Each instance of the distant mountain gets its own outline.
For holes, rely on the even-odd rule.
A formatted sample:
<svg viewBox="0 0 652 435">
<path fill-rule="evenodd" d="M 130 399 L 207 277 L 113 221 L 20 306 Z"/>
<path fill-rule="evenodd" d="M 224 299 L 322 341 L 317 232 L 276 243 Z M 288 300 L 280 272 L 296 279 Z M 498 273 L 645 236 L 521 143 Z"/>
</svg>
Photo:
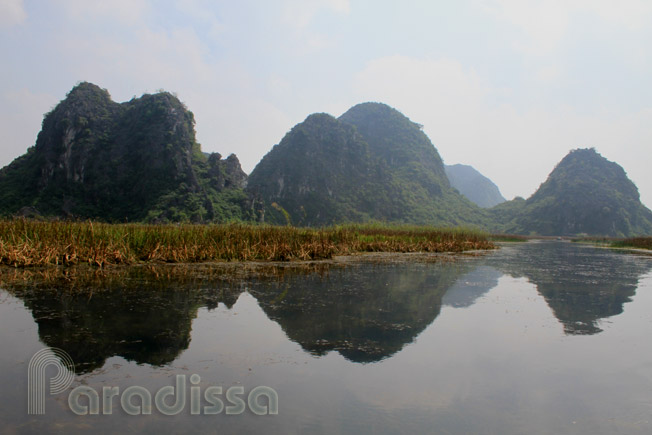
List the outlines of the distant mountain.
<svg viewBox="0 0 652 435">
<path fill-rule="evenodd" d="M 452 187 L 453 187 L 474 203 L 481 207 L 486 208 L 492 207 L 506 201 L 500 192 L 498 187 L 488 178 L 483 175 L 470 165 L 456 164 L 454 165 L 445 165 L 446 174 Z"/>
<path fill-rule="evenodd" d="M 166 92 L 143 96 L 121 104 L 112 101 L 108 92 L 90 83 L 84 82 L 73 88 L 64 100 L 45 116 L 35 145 L 25 154 L 0 171 L 0 216 L 20 213 L 82 218 L 95 218 L 108 221 L 220 221 L 246 218 L 249 212 L 249 202 L 244 190 L 247 178 L 234 154 L 222 161 L 220 154 L 204 155 L 195 139 L 193 114 L 174 96 Z"/>
<path fill-rule="evenodd" d="M 334 223 L 376 221 L 403 223 L 446 225 L 482 225 L 485 218 L 484 212 L 450 187 L 440 155 L 418 125 L 396 110 L 380 103 L 365 103 L 353 107 L 338 119 L 326 114 L 313 114 L 292 129 L 261 161 L 250 175 L 247 190 L 265 204 L 265 221 L 275 223 L 291 223 L 295 225 L 325 225 Z"/>
<path fill-rule="evenodd" d="M 557 165 L 548 178 L 528 200 L 518 199 L 498 205 L 491 210 L 494 220 L 502 223 L 502 231 L 510 233 L 549 235 L 577 235 L 582 234 L 612 236 L 652 235 L 652 212 L 641 203 L 638 190 L 621 166 L 606 159 L 593 149 L 578 149 L 571 152 Z"/>
<path fill-rule="evenodd" d="M 418 124 L 384 103 L 365 103 L 354 106 L 338 118 L 322 113 L 312 114 L 294 128 L 265 155 L 248 178 L 234 154 L 223 160 L 219 153 L 204 154 L 195 139 L 194 116 L 175 96 L 165 91 L 119 103 L 114 102 L 107 91 L 85 81 L 75 86 L 53 110 L 45 115 L 35 145 L 0 171 L 0 216 L 55 217 L 122 222 L 196 222 L 263 221 L 268 223 L 314 226 L 353 222 L 377 222 L 448 226 L 472 226 L 496 232 L 548 235 L 590 235 L 623 236 L 652 234 L 652 212 L 640 203 L 638 191 L 620 166 L 605 159 L 593 149 L 574 150 L 560 162 L 536 193 L 527 200 L 520 198 L 481 209 L 504 200 L 495 185 L 469 166 L 458 165 L 445 167 L 438 152 Z"/>
</svg>

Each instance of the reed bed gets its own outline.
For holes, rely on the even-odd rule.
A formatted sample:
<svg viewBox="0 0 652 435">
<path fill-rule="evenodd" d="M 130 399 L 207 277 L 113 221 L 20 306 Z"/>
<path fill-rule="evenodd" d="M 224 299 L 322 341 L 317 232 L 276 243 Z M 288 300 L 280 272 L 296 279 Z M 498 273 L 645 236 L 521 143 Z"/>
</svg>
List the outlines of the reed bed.
<svg viewBox="0 0 652 435">
<path fill-rule="evenodd" d="M 336 255 L 347 255 L 363 252 L 455 252 L 494 248 L 486 234 L 470 230 L 399 226 L 387 227 L 376 225 L 353 225 L 329 227 L 319 229 L 239 224 L 211 225 L 172 225 L 110 224 L 91 222 L 72 222 L 60 221 L 46 222 L 21 219 L 0 220 L 0 264 L 18 267 L 88 264 L 96 266 L 150 263 L 189 263 L 223 261 L 280 261 L 329 259 Z"/>
<path fill-rule="evenodd" d="M 642 249 L 652 250 L 652 237 L 635 237 L 633 238 L 629 238 L 614 242 L 612 245 L 616 247 L 630 247 Z"/>
</svg>

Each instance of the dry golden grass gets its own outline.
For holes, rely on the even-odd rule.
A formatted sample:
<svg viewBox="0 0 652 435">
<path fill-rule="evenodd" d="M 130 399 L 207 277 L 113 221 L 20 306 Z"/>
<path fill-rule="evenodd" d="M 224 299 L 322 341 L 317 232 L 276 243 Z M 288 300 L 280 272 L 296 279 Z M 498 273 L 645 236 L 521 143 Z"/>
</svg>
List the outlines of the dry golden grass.
<svg viewBox="0 0 652 435">
<path fill-rule="evenodd" d="M 88 264 L 101 267 L 107 265 L 151 263 L 189 263 L 223 261 L 279 261 L 327 259 L 337 255 L 346 255 L 361 252 L 457 252 L 481 249 L 490 249 L 494 247 L 485 234 L 470 230 L 399 226 L 389 227 L 374 225 L 332 227 L 317 229 L 239 224 L 215 225 L 173 225 L 107 224 L 91 222 L 46 222 L 15 219 L 0 221 L 0 264 L 18 267 Z"/>
</svg>

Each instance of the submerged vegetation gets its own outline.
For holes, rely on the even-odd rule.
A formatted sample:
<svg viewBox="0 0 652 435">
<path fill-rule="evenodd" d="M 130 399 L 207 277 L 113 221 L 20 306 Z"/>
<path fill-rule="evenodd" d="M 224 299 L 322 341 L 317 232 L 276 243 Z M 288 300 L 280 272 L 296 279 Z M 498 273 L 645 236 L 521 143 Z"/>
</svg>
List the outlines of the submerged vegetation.
<svg viewBox="0 0 652 435">
<path fill-rule="evenodd" d="M 481 249 L 490 249 L 494 247 L 486 234 L 470 230 L 404 226 L 386 227 L 377 225 L 325 227 L 321 229 L 238 224 L 210 225 L 173 225 L 109 224 L 90 222 L 45 222 L 20 219 L 0 221 L 0 264 L 17 267 L 88 264 L 101 267 L 106 265 L 152 263 L 190 263 L 220 261 L 276 261 L 329 259 L 336 255 L 347 255 L 364 252 L 458 252 Z"/>
</svg>

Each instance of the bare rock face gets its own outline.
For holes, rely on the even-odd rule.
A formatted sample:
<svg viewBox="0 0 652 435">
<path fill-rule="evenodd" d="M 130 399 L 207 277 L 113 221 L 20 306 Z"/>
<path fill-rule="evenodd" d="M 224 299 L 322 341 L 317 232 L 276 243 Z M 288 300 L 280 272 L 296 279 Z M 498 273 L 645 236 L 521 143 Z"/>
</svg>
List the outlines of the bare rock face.
<svg viewBox="0 0 652 435">
<path fill-rule="evenodd" d="M 221 189 L 226 188 L 236 188 L 243 189 L 246 187 L 248 178 L 246 173 L 242 169 L 239 161 L 236 155 L 234 154 L 229 155 L 226 159 L 221 159 L 221 155 L 218 153 L 211 153 L 208 157 L 208 165 L 209 167 L 208 174 L 213 185 Z"/>
<path fill-rule="evenodd" d="M 240 162 L 235 154 L 231 154 L 225 161 L 225 169 L 227 178 L 227 182 L 226 187 L 231 187 L 244 188 L 247 186 L 247 182 L 248 178 L 246 173 L 242 170 Z"/>
<path fill-rule="evenodd" d="M 28 152 L 0 172 L 0 214 L 12 214 L 25 206 L 34 206 L 45 216 L 60 216 L 118 221 L 217 221 L 247 218 L 246 196 L 242 191 L 247 179 L 235 155 L 216 164 L 202 153 L 195 137 L 193 114 L 172 94 L 165 92 L 143 96 L 121 104 L 112 101 L 108 92 L 90 83 L 80 83 L 45 117 L 35 145 Z M 235 195 L 225 192 L 238 191 Z"/>
</svg>

